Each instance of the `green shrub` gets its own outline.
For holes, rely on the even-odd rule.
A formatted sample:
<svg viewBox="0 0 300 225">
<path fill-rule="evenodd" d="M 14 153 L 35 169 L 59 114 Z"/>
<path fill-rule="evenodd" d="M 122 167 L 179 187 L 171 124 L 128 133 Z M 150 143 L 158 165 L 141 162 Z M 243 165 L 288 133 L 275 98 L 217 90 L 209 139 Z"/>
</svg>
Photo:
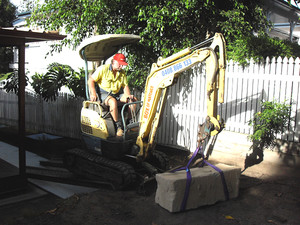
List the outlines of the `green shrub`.
<svg viewBox="0 0 300 225">
<path fill-rule="evenodd" d="M 249 139 L 255 143 L 255 146 L 261 149 L 268 148 L 272 148 L 275 146 L 276 134 L 283 134 L 287 130 L 289 123 L 290 105 L 286 104 L 286 100 L 283 104 L 275 101 L 266 101 L 262 103 L 262 111 L 255 114 L 253 119 L 249 120 L 249 124 L 253 129 L 253 134 L 249 135 Z"/>
<path fill-rule="evenodd" d="M 53 63 L 48 66 L 48 71 L 44 74 L 40 74 L 36 73 L 36 74 L 32 76 L 32 81 L 33 80 L 31 84 L 35 92 L 41 96 L 45 100 L 55 101 L 57 97 L 60 90 L 63 86 L 67 86 L 74 93 L 75 97 L 85 97 L 85 83 L 84 70 L 82 69 L 78 72 L 74 71 L 70 66 L 57 63 Z"/>
<path fill-rule="evenodd" d="M 262 60 L 268 57 L 272 58 L 273 57 L 286 57 L 290 58 L 291 57 L 295 58 L 300 56 L 300 46 L 296 43 L 291 42 L 287 40 L 281 40 L 277 38 L 273 38 L 263 35 L 256 37 L 251 35 L 251 36 L 242 37 L 234 40 L 227 44 L 227 53 L 228 59 L 232 59 L 234 61 L 238 62 L 242 65 L 246 65 L 249 63 L 249 59 L 253 59 L 257 62 Z"/>
</svg>

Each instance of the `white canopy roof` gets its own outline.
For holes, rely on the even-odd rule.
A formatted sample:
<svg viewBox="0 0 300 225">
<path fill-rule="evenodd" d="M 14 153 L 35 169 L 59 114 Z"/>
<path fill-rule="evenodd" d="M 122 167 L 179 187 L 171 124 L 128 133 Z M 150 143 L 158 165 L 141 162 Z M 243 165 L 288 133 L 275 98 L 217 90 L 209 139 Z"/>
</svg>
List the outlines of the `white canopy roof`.
<svg viewBox="0 0 300 225">
<path fill-rule="evenodd" d="M 83 50 L 86 57 L 87 61 L 99 61 L 104 60 L 108 58 L 114 54 L 121 48 L 126 45 L 137 42 L 141 39 L 141 37 L 137 35 L 129 34 L 107 34 L 103 35 L 100 35 L 94 36 L 83 41 L 79 48 L 79 53 L 81 58 L 84 59 Z"/>
</svg>

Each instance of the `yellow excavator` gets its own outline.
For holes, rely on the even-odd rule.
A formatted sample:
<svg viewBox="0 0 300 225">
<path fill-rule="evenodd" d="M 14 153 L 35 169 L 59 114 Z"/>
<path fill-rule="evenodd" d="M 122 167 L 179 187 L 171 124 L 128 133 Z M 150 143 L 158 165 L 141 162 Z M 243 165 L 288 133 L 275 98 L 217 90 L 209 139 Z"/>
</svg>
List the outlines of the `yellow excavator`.
<svg viewBox="0 0 300 225">
<path fill-rule="evenodd" d="M 165 103 L 167 89 L 174 84 L 182 73 L 198 63 L 206 62 L 207 113 L 207 119 L 201 126 L 200 138 L 199 143 L 211 136 L 218 134 L 224 127 L 222 120 L 217 113 L 217 102 L 224 103 L 224 89 L 226 56 L 225 41 L 222 34 L 216 32 L 214 36 L 192 47 L 187 48 L 167 58 L 158 57 L 157 62 L 153 64 L 145 86 L 143 101 L 126 103 L 120 106 L 120 117 L 123 123 L 124 129 L 123 137 L 115 137 L 115 127 L 108 108 L 100 102 L 89 101 L 89 92 L 87 87 L 86 99 L 83 103 L 81 114 L 81 123 L 82 137 L 85 147 L 81 149 L 71 149 L 64 155 L 64 163 L 71 172 L 93 179 L 106 180 L 118 188 L 123 188 L 137 182 L 152 178 L 156 173 L 163 172 L 169 169 L 167 156 L 163 153 L 155 150 L 155 138 Z M 138 42 L 141 38 L 137 35 L 125 34 L 108 34 L 95 36 L 83 42 L 79 52 L 86 65 L 86 82 L 89 74 L 88 66 L 89 62 L 104 62 L 126 45 Z"/>
</svg>

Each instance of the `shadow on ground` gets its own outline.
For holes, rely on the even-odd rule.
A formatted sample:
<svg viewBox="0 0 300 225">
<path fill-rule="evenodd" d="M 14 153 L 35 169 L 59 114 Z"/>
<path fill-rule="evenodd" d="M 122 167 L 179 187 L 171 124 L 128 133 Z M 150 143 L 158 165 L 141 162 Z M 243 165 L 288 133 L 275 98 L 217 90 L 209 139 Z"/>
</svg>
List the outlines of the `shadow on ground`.
<svg viewBox="0 0 300 225">
<path fill-rule="evenodd" d="M 61 199 L 49 193 L 41 197 L 13 204 L 6 205 L 0 207 L 0 225 L 23 225 L 82 224 L 87 225 L 91 224 L 136 225 L 146 224 L 153 225 L 187 225 L 209 224 L 213 225 L 226 224 L 230 225 L 235 224 L 250 225 L 257 224 L 286 224 L 293 225 L 299 224 L 300 218 L 300 181 L 299 176 L 293 176 L 299 174 L 299 170 L 294 175 L 288 172 L 281 171 L 280 176 L 273 176 L 272 179 L 265 179 L 261 174 L 261 168 L 253 166 L 250 173 L 241 176 L 240 181 L 239 195 L 238 198 L 223 202 L 219 202 L 213 205 L 201 207 L 200 208 L 179 213 L 170 213 L 155 203 L 155 187 L 149 196 L 138 195 L 134 188 L 126 191 L 115 191 L 101 187 L 97 191 L 87 194 L 74 195 L 67 199 Z M 186 158 L 189 153 L 184 151 L 176 152 L 168 148 L 161 150 L 169 155 L 173 164 L 177 164 Z M 54 155 L 59 156 L 66 148 L 65 143 L 61 142 L 53 153 L 53 148 L 48 148 L 45 154 L 51 157 Z M 10 131 L 0 132 L 0 139 L 12 145 L 16 139 L 14 134 L 6 140 Z M 39 152 L 40 148 L 31 148 L 26 150 Z M 76 145 L 81 143 L 76 140 L 74 140 Z M 67 144 L 71 143 L 68 139 Z M 213 154 L 220 154 L 216 152 Z"/>
</svg>

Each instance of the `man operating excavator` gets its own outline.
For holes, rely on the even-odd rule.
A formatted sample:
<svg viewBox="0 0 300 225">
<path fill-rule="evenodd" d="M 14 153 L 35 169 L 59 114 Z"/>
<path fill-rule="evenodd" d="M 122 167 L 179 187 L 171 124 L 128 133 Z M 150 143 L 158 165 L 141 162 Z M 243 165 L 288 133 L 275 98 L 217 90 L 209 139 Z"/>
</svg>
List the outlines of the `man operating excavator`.
<svg viewBox="0 0 300 225">
<path fill-rule="evenodd" d="M 135 101 L 124 104 L 120 113 L 116 106 L 118 102 L 117 97 L 120 97 L 120 102 L 126 102 L 128 97 L 134 99 L 130 92 L 123 66 L 127 64 L 125 56 L 121 54 L 113 55 L 126 45 L 137 42 L 142 39 L 138 36 L 130 34 L 114 34 L 94 36 L 84 42 L 80 47 L 79 54 L 86 64 L 85 77 L 88 81 L 88 62 L 103 61 L 114 55 L 110 65 L 101 65 L 91 77 L 87 83 L 90 88 L 86 88 L 86 99 L 91 99 L 83 102 L 81 113 L 81 128 L 85 149 L 72 149 L 64 154 L 64 163 L 69 170 L 76 174 L 111 183 L 115 188 L 125 188 L 139 181 L 142 187 L 149 180 L 153 180 L 157 173 L 167 171 L 169 167 L 168 158 L 163 152 L 156 150 L 156 134 L 163 115 L 163 110 L 168 97 L 167 92 L 170 87 L 175 84 L 180 75 L 197 64 L 205 62 L 207 116 L 204 115 L 206 119 L 201 125 L 198 136 L 200 140 L 208 140 L 211 136 L 215 137 L 221 132 L 225 125 L 221 117 L 218 113 L 218 101 L 221 105 L 224 100 L 224 91 L 226 64 L 226 51 L 225 40 L 222 34 L 216 32 L 214 36 L 195 45 L 184 49 L 165 58 L 158 57 L 157 62 L 152 64 L 151 69 L 146 81 L 143 96 L 143 101 Z M 97 100 L 95 86 L 96 82 L 103 91 Z M 124 131 L 122 137 L 116 137 L 122 133 L 121 123 Z M 120 89 L 124 90 L 124 96 L 120 95 Z M 125 110 L 126 106 L 130 109 L 127 114 Z M 103 107 L 105 103 L 111 108 Z M 133 109 L 137 105 L 137 112 Z M 118 131 L 116 135 L 116 126 Z"/>
<path fill-rule="evenodd" d="M 131 100 L 136 101 L 135 96 L 131 95 L 125 71 L 123 70 L 123 66 L 127 66 L 126 57 L 120 53 L 116 53 L 113 57 L 111 64 L 105 64 L 98 67 L 94 73 L 89 77 L 88 84 L 90 92 L 90 100 L 95 101 L 100 100 L 104 104 L 109 107 L 112 118 L 114 121 L 117 129 L 116 136 L 122 136 L 123 134 L 122 124 L 118 117 L 118 101 L 125 103 Z M 96 82 L 99 86 L 100 90 L 100 95 L 98 100 L 95 87 Z M 122 92 L 122 87 L 123 89 L 123 95 Z"/>
</svg>

